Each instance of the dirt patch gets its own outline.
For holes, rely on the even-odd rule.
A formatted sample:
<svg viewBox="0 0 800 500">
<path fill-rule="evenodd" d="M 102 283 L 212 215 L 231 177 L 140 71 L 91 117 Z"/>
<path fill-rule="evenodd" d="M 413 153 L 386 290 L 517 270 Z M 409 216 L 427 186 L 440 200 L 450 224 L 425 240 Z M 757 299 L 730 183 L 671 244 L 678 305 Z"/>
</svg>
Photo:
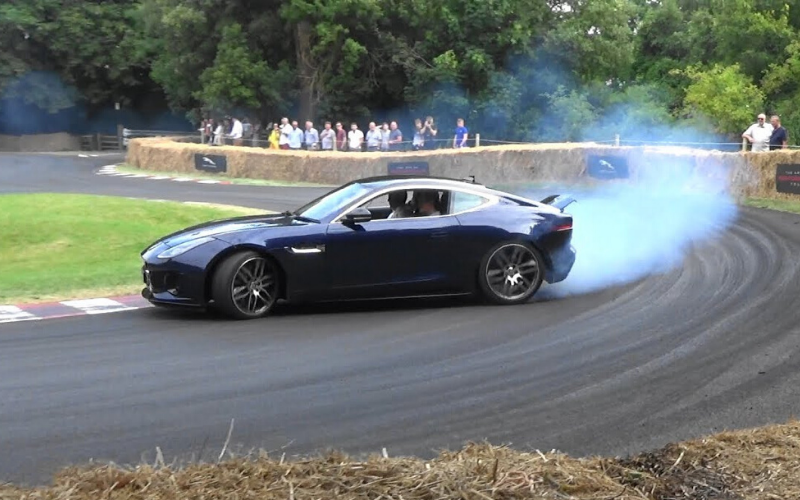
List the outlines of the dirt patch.
<svg viewBox="0 0 800 500">
<path fill-rule="evenodd" d="M 471 500 L 536 498 L 540 499 L 767 500 L 800 498 L 800 423 L 792 421 L 786 424 L 719 434 L 709 437 L 668 445 L 661 449 L 625 458 L 594 458 L 576 459 L 560 453 L 522 452 L 486 444 L 471 444 L 456 452 L 443 452 L 435 459 L 427 461 L 414 458 L 393 458 L 377 455 L 359 461 L 338 453 L 303 459 L 287 460 L 283 457 L 257 456 L 225 460 L 218 464 L 195 464 L 176 470 L 164 465 L 135 467 L 101 466 L 65 469 L 56 475 L 51 486 L 34 489 L 0 486 L 0 498 L 57 499 L 89 500 L 98 498 L 127 500 L 140 499 L 164 500 L 181 498 L 326 499 L 378 499 L 433 500 L 464 499 Z"/>
</svg>

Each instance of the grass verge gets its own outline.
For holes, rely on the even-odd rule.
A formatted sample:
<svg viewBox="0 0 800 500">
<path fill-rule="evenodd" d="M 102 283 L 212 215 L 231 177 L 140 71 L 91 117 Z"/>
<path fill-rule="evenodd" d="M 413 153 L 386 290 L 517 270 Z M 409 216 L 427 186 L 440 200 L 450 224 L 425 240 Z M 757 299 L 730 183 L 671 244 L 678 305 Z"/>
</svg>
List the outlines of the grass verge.
<svg viewBox="0 0 800 500">
<path fill-rule="evenodd" d="M 744 205 L 759 208 L 764 208 L 778 211 L 794 213 L 800 213 L 800 200 L 789 200 L 775 199 L 751 197 L 743 201 Z"/>
<path fill-rule="evenodd" d="M 221 205 L 196 204 L 102 196 L 46 193 L 42 194 L 7 194 L 0 197 L 0 304 L 35 302 L 136 293 L 141 289 L 139 252 L 156 239 L 181 228 L 209 220 L 265 212 L 261 210 Z"/>
<path fill-rule="evenodd" d="M 200 179 L 227 181 L 233 184 L 283 187 L 330 187 L 329 185 L 301 182 L 291 182 L 272 180 L 233 177 L 217 174 L 212 174 L 198 171 L 188 174 L 184 172 L 164 171 L 147 170 L 138 168 L 127 164 L 121 164 L 116 167 L 117 172 L 132 174 L 142 174 L 156 176 L 185 177 Z"/>
<path fill-rule="evenodd" d="M 361 461 L 336 453 L 294 460 L 274 459 L 265 454 L 243 458 L 230 458 L 218 463 L 197 463 L 182 467 L 171 467 L 161 463 L 130 468 L 112 466 L 72 467 L 59 472 L 50 486 L 34 489 L 0 485 L 0 498 L 75 499 L 136 499 L 169 500 L 181 498 L 338 499 L 402 498 L 406 500 L 470 500 L 535 498 L 540 499 L 589 499 L 646 500 L 682 499 L 759 500 L 800 498 L 800 425 L 793 421 L 786 424 L 718 434 L 706 438 L 672 444 L 658 450 L 624 458 L 594 458 L 576 459 L 560 453 L 521 452 L 485 444 L 472 444 L 456 452 L 443 452 L 434 460 L 381 456 L 373 456 Z"/>
</svg>

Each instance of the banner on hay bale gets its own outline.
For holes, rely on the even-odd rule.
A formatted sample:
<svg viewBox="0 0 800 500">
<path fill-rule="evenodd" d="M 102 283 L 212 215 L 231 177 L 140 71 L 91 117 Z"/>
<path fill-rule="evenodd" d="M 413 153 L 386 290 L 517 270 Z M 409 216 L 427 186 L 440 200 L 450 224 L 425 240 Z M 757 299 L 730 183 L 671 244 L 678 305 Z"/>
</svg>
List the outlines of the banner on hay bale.
<svg viewBox="0 0 800 500">
<path fill-rule="evenodd" d="M 429 166 L 428 162 L 420 161 L 408 161 L 404 162 L 388 162 L 388 175 L 421 175 L 425 176 L 429 175 Z"/>
<path fill-rule="evenodd" d="M 225 155 L 209 155 L 200 153 L 196 153 L 194 156 L 196 169 L 202 171 L 219 173 L 218 172 L 227 172 L 227 161 Z"/>
<path fill-rule="evenodd" d="M 600 179 L 624 179 L 629 178 L 629 170 L 627 158 L 618 156 L 608 155 L 589 155 L 587 158 L 587 171 L 590 177 Z"/>
<path fill-rule="evenodd" d="M 800 194 L 800 164 L 779 164 L 776 168 L 776 188 L 777 192 L 795 194 Z"/>
</svg>

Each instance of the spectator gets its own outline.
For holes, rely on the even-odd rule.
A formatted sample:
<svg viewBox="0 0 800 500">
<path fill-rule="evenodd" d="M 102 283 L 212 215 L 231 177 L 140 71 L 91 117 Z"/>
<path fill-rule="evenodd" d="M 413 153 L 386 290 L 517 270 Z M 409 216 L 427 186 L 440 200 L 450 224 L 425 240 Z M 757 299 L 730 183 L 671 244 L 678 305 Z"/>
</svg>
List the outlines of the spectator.
<svg viewBox="0 0 800 500">
<path fill-rule="evenodd" d="M 389 146 L 390 128 L 388 122 L 383 122 L 381 129 L 382 136 L 382 140 L 381 147 L 382 151 L 389 151 Z"/>
<path fill-rule="evenodd" d="M 351 123 L 351 130 L 348 134 L 349 146 L 349 151 L 361 151 L 364 135 L 362 131 L 358 129 L 358 125 L 355 123 Z"/>
<path fill-rule="evenodd" d="M 219 121 L 215 130 L 214 133 L 213 144 L 219 146 L 223 145 L 224 126 L 222 121 Z"/>
<path fill-rule="evenodd" d="M 413 150 L 421 150 L 424 146 L 424 141 L 423 130 L 424 130 L 421 119 L 417 118 L 415 121 L 415 130 L 413 138 L 412 145 Z"/>
<path fill-rule="evenodd" d="M 289 123 L 288 118 L 285 117 L 281 119 L 281 133 L 279 141 L 279 147 L 282 149 L 289 149 L 290 138 L 292 133 L 294 129 Z"/>
<path fill-rule="evenodd" d="M 468 138 L 468 130 L 462 118 L 457 118 L 457 127 L 455 131 L 453 146 L 455 148 L 459 148 L 466 147 Z"/>
<path fill-rule="evenodd" d="M 252 144 L 253 130 L 252 125 L 247 117 L 244 117 L 242 121 L 242 137 L 247 144 Z"/>
<path fill-rule="evenodd" d="M 435 139 L 438 131 L 435 126 L 434 120 L 432 116 L 428 116 L 427 115 L 423 132 L 424 145 L 425 149 L 435 149 Z"/>
<path fill-rule="evenodd" d="M 209 144 L 213 144 L 214 142 L 214 120 L 210 118 L 206 121 L 205 130 L 208 145 Z"/>
<path fill-rule="evenodd" d="M 321 145 L 322 150 L 327 151 L 333 150 L 334 146 L 335 137 L 336 133 L 331 129 L 331 122 L 326 120 L 323 131 L 320 133 Z M 337 126 L 341 126 L 338 123 Z"/>
<path fill-rule="evenodd" d="M 293 150 L 300 150 L 302 147 L 304 136 L 304 132 L 300 129 L 297 121 L 295 120 L 291 124 L 292 129 L 289 135 L 289 148 Z"/>
<path fill-rule="evenodd" d="M 379 151 L 381 146 L 382 140 L 382 135 L 380 130 L 376 128 L 375 122 L 370 122 L 368 131 L 366 135 L 367 151 Z"/>
<path fill-rule="evenodd" d="M 784 149 L 788 147 L 788 135 L 786 129 L 781 125 L 779 116 L 774 114 L 771 118 L 771 123 L 773 130 L 769 142 L 769 149 L 771 150 Z"/>
<path fill-rule="evenodd" d="M 346 143 L 347 135 L 345 131 L 341 122 L 336 122 L 336 149 L 342 151 L 346 151 Z"/>
<path fill-rule="evenodd" d="M 313 127 L 313 122 L 309 121 L 306 121 L 305 128 L 306 128 L 304 137 L 305 147 L 308 150 L 315 150 L 319 149 L 319 134 L 317 130 Z"/>
<path fill-rule="evenodd" d="M 747 140 L 752 144 L 751 151 L 756 152 L 765 151 L 768 149 L 769 141 L 773 131 L 771 124 L 765 124 L 766 117 L 763 113 L 758 115 L 757 119 L 757 123 L 752 124 L 741 136 Z"/>
<path fill-rule="evenodd" d="M 252 128 L 251 147 L 259 147 L 260 137 L 262 130 L 262 125 L 260 120 L 256 120 L 254 124 L 253 122 Z"/>
<path fill-rule="evenodd" d="M 243 127 L 242 122 L 235 117 L 231 117 L 232 122 L 232 126 L 231 131 L 229 136 L 233 141 L 233 146 L 242 146 Z"/>
<path fill-rule="evenodd" d="M 390 150 L 394 151 L 398 151 L 402 149 L 401 146 L 403 138 L 402 133 L 398 128 L 396 121 L 392 121 L 390 125 L 391 130 L 389 136 L 389 146 Z"/>
<path fill-rule="evenodd" d="M 269 149 L 277 149 L 281 148 L 280 143 L 282 136 L 279 123 L 274 123 L 268 139 L 269 143 Z"/>
</svg>

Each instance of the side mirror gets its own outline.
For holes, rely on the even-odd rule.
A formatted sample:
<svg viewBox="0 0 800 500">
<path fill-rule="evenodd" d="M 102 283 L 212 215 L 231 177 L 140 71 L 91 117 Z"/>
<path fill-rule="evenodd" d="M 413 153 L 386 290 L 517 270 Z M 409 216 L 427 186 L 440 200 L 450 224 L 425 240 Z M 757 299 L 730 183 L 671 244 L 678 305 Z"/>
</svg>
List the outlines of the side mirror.
<svg viewBox="0 0 800 500">
<path fill-rule="evenodd" d="M 363 207 L 358 207 L 349 212 L 345 217 L 345 219 L 348 223 L 357 224 L 367 222 L 371 220 L 372 216 L 371 212 L 367 209 Z"/>
</svg>

